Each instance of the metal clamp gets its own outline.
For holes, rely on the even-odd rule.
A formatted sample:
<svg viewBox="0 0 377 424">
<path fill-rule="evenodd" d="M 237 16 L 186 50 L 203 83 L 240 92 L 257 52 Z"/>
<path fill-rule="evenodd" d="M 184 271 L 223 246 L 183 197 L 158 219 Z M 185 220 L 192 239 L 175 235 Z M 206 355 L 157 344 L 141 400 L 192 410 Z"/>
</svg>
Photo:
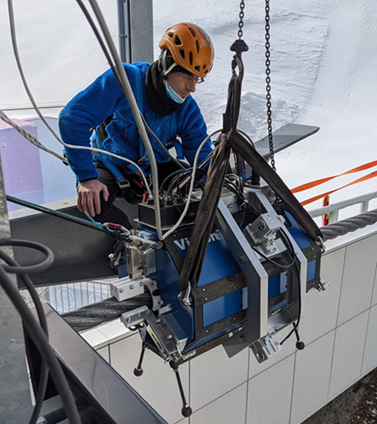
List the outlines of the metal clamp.
<svg viewBox="0 0 377 424">
<path fill-rule="evenodd" d="M 273 339 L 274 332 L 270 332 L 270 333 L 263 337 L 258 340 L 249 346 L 251 349 L 259 363 L 261 363 L 270 358 L 281 351 L 282 349 L 281 345 Z"/>
<path fill-rule="evenodd" d="M 111 296 L 115 297 L 118 301 L 122 301 L 136 296 L 144 293 L 144 280 L 145 279 L 141 278 L 133 280 L 128 277 L 128 276 L 117 280 L 113 281 L 115 282 L 110 282 L 110 292 Z"/>
<path fill-rule="evenodd" d="M 146 330 L 152 339 L 158 349 L 160 355 L 166 362 L 177 361 L 182 358 L 181 349 L 184 347 L 186 340 L 179 340 L 172 329 L 167 322 L 162 316 L 156 317 L 154 313 L 146 306 L 143 306 L 122 314 L 120 318 L 122 323 L 128 328 L 136 326 L 144 323 Z"/>
</svg>

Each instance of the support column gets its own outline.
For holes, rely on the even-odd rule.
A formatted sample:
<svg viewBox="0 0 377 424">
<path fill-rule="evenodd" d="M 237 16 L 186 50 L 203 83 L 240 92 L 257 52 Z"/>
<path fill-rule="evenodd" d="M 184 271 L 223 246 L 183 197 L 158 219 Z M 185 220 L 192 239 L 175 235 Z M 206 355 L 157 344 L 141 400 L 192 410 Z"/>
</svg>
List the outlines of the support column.
<svg viewBox="0 0 377 424">
<path fill-rule="evenodd" d="M 0 285 L 0 423 L 14 424 L 27 423 L 31 417 L 32 409 L 30 392 L 26 366 L 25 349 L 23 333 L 20 316 Z M 0 238 L 10 238 L 10 230 L 1 162 L 0 157 Z M 6 248 L 6 253 L 13 257 L 11 247 Z M 16 279 L 14 275 L 10 275 L 10 277 L 16 286 Z"/>
<path fill-rule="evenodd" d="M 119 37 L 119 48 L 121 60 L 126 63 L 141 62 L 153 62 L 153 5 L 152 0 L 118 0 L 118 15 Z"/>
</svg>

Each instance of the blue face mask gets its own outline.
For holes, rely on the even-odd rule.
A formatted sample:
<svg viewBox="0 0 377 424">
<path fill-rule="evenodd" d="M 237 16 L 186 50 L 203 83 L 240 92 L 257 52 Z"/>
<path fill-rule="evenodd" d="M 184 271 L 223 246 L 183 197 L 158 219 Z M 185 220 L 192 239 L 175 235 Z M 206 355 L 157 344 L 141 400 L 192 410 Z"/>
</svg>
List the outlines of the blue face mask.
<svg viewBox="0 0 377 424">
<path fill-rule="evenodd" d="M 165 80 L 166 93 L 169 98 L 175 102 L 179 104 L 182 104 L 185 100 L 185 98 L 183 98 L 177 94 L 169 84 Z"/>
</svg>

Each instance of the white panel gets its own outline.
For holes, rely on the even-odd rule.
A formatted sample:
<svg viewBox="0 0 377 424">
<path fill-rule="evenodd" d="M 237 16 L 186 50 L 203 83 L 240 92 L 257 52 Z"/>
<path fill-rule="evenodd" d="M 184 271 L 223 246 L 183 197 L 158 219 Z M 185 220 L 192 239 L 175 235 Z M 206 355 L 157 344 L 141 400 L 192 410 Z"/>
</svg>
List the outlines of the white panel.
<svg viewBox="0 0 377 424">
<path fill-rule="evenodd" d="M 105 346 L 99 349 L 97 349 L 97 351 L 108 363 L 109 361 L 109 346 Z"/>
<path fill-rule="evenodd" d="M 362 371 L 363 375 L 365 374 L 377 366 L 377 306 L 374 306 L 370 311 L 369 320 L 368 324 L 367 337 L 364 354 L 363 364 Z"/>
<path fill-rule="evenodd" d="M 337 318 L 342 275 L 342 271 L 344 264 L 345 248 L 332 252 L 322 257 L 320 276 L 328 283 L 330 283 L 329 287 L 323 292 L 318 292 L 317 290 L 313 290 L 305 295 L 306 304 L 305 313 L 300 322 L 300 338 L 307 344 L 327 333 L 335 328 Z"/>
<path fill-rule="evenodd" d="M 351 245 L 346 248 L 346 253 L 342 287 L 341 291 L 338 321 L 338 326 L 369 308 L 371 303 L 371 299 L 376 267 L 377 236 L 372 236 Z"/>
<path fill-rule="evenodd" d="M 87 331 L 80 334 L 93 348 L 100 348 L 108 344 L 108 340 L 107 337 L 96 328 Z"/>
<path fill-rule="evenodd" d="M 255 377 L 258 374 L 264 371 L 268 368 L 271 367 L 294 353 L 296 349 L 295 346 L 296 342 L 296 338 L 293 333 L 289 339 L 285 341 L 280 352 L 276 354 L 269 359 L 261 363 L 258 362 L 251 350 L 250 350 L 249 373 L 249 378 Z M 280 331 L 272 337 L 274 340 L 280 343 L 288 334 L 292 329 L 292 325 L 289 326 Z"/>
<path fill-rule="evenodd" d="M 296 362 L 294 382 L 292 407 L 291 418 L 291 424 L 295 424 L 301 422 L 326 403 L 330 378 L 332 352 L 333 351 L 335 331 L 333 331 L 318 339 L 296 354 Z"/>
<path fill-rule="evenodd" d="M 116 371 L 169 423 L 175 423 L 183 418 L 181 414 L 182 403 L 175 374 L 169 365 L 164 362 L 159 356 L 148 350 L 145 353 L 144 359 L 142 367 L 144 371 L 143 375 L 139 377 L 134 376 L 133 371 L 138 363 L 141 350 L 141 339 L 138 333 L 110 345 L 110 352 L 111 364 Z M 188 364 L 184 364 L 179 367 L 180 374 L 186 397 L 187 399 L 189 394 L 188 385 Z"/>
<path fill-rule="evenodd" d="M 190 419 L 190 424 L 209 424 L 213 423 L 220 424 L 241 424 L 245 423 L 246 407 L 246 403 L 247 383 L 245 383 L 201 409 L 196 412 L 194 412 Z"/>
<path fill-rule="evenodd" d="M 374 287 L 372 300 L 371 305 L 373 306 L 377 304 L 377 271 L 375 274 Z"/>
<path fill-rule="evenodd" d="M 222 345 L 190 361 L 190 390 L 191 404 L 192 408 L 196 410 L 226 393 L 242 383 L 247 381 L 248 363 L 248 349 L 245 349 L 230 359 L 228 357 Z"/>
<path fill-rule="evenodd" d="M 343 391 L 361 376 L 362 354 L 364 348 L 369 310 L 342 325 L 336 331 L 333 361 L 329 391 L 329 399 Z"/>
<path fill-rule="evenodd" d="M 248 381 L 248 397 L 247 420 L 247 424 L 285 424 L 289 423 L 292 389 L 294 365 L 294 361 L 295 355 L 292 355 Z"/>
<path fill-rule="evenodd" d="M 130 330 L 129 330 L 121 323 L 120 319 L 116 319 L 118 320 L 115 320 L 100 326 L 98 329 L 110 342 L 114 342 L 130 335 Z"/>
<path fill-rule="evenodd" d="M 182 420 L 180 420 L 173 424 L 189 424 L 189 418 L 182 418 Z"/>
</svg>

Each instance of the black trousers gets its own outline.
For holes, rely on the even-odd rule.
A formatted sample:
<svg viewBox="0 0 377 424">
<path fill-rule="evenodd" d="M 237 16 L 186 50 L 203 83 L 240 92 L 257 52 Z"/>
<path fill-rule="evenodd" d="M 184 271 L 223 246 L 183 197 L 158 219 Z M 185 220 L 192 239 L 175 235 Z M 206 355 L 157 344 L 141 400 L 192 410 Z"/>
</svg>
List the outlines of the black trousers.
<svg viewBox="0 0 377 424">
<path fill-rule="evenodd" d="M 135 177 L 127 173 L 125 177 L 131 181 L 131 189 L 120 190 L 115 177 L 102 163 L 96 163 L 99 174 L 98 180 L 107 186 L 109 193 L 108 201 L 105 202 L 101 194 L 101 213 L 94 217 L 95 221 L 103 223 L 108 222 L 119 224 L 131 230 L 132 226 L 127 215 L 121 210 L 114 205 L 115 198 L 120 196 L 133 203 L 137 203 L 141 202 L 144 189 L 139 187 L 134 181 Z M 172 161 L 168 161 L 170 162 L 158 164 L 159 185 L 172 173 L 179 169 L 178 165 Z"/>
</svg>

